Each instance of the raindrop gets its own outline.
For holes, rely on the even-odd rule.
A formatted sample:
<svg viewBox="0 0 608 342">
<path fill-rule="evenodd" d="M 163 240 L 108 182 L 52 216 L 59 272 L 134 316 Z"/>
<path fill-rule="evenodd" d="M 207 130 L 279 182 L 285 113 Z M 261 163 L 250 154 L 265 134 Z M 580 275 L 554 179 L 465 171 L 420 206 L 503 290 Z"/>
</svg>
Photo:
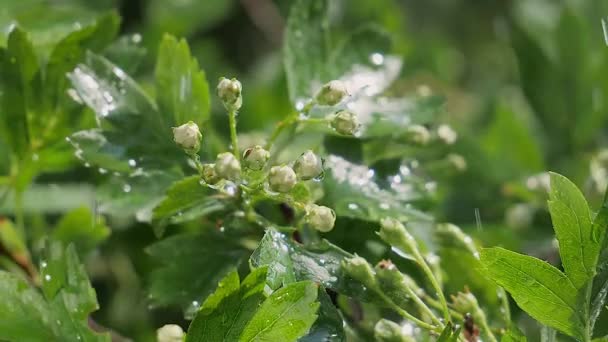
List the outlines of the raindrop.
<svg viewBox="0 0 608 342">
<path fill-rule="evenodd" d="M 360 207 L 355 203 L 349 203 L 348 206 L 349 209 L 354 210 L 356 210 Z"/>
<path fill-rule="evenodd" d="M 99 168 L 98 171 L 100 174 L 106 174 L 108 171 L 107 170 L 103 168 Z"/>
<path fill-rule="evenodd" d="M 48 265 L 46 261 L 41 261 L 40 267 L 42 268 L 46 268 Z"/>
<path fill-rule="evenodd" d="M 32 160 L 35 162 L 37 162 L 39 159 L 39 155 L 37 154 L 33 154 L 32 156 Z"/>
<path fill-rule="evenodd" d="M 47 273 L 44 277 L 45 281 L 51 281 L 52 277 L 48 274 Z"/>
<path fill-rule="evenodd" d="M 91 167 L 90 163 L 86 162 L 82 165 L 84 165 L 84 167 L 89 168 Z"/>
<path fill-rule="evenodd" d="M 137 43 L 136 44 L 141 42 L 142 40 L 142 36 L 138 33 L 136 33 L 132 35 L 132 39 L 131 37 L 133 43 Z"/>
<path fill-rule="evenodd" d="M 379 66 L 383 64 L 384 62 L 384 57 L 382 54 L 378 53 L 374 53 L 370 55 L 370 60 L 372 64 Z"/>
<path fill-rule="evenodd" d="M 604 37 L 606 45 L 608 45 L 608 21 L 604 18 L 601 20 L 603 32 L 604 33 Z"/>
<path fill-rule="evenodd" d="M 135 166 L 136 168 L 137 163 L 134 159 L 130 159 L 129 158 L 128 163 L 129 166 L 134 168 Z"/>
<path fill-rule="evenodd" d="M 130 184 L 124 184 L 122 188 L 123 192 L 128 193 L 132 190 L 130 189 L 132 189 Z"/>
</svg>

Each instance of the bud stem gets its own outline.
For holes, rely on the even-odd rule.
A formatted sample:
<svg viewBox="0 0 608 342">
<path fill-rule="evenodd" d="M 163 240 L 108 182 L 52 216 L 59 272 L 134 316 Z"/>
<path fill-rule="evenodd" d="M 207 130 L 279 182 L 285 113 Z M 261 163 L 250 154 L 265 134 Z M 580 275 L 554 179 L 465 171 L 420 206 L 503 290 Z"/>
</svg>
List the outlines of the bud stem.
<svg viewBox="0 0 608 342">
<path fill-rule="evenodd" d="M 228 114 L 229 118 L 230 134 L 232 149 L 234 156 L 238 159 L 236 160 L 240 160 L 240 155 L 238 145 L 237 127 L 236 118 L 236 110 L 230 110 Z"/>
<path fill-rule="evenodd" d="M 436 292 L 439 300 L 442 306 L 442 309 L 445 322 L 450 322 L 451 320 L 450 314 L 447 302 L 444 295 L 441 287 L 438 283 L 432 271 L 418 250 L 414 250 L 414 256 L 416 261 L 422 269 L 424 273 L 429 279 L 431 285 Z"/>
<path fill-rule="evenodd" d="M 394 310 L 400 315 L 405 318 L 412 321 L 420 327 L 426 329 L 430 331 L 434 331 L 440 333 L 444 330 L 439 326 L 435 326 L 425 322 L 417 318 L 396 304 L 385 294 L 380 291 L 376 291 L 376 295 L 377 295 L 382 299 Z"/>
</svg>

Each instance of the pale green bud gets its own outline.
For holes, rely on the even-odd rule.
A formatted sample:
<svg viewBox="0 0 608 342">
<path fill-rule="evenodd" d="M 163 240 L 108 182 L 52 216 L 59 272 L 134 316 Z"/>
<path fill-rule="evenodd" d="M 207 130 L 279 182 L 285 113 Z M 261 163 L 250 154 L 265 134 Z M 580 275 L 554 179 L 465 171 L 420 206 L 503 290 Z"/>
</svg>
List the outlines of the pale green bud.
<svg viewBox="0 0 608 342">
<path fill-rule="evenodd" d="M 376 285 L 375 277 L 373 269 L 365 259 L 356 255 L 352 258 L 344 259 L 342 262 L 342 266 L 347 275 L 367 286 L 372 287 Z"/>
<path fill-rule="evenodd" d="M 207 183 L 212 184 L 218 181 L 220 179 L 219 178 L 216 171 L 215 170 L 215 164 L 211 163 L 207 163 L 209 164 L 203 164 L 200 171 L 202 179 Z"/>
<path fill-rule="evenodd" d="M 335 113 L 330 123 L 331 127 L 338 133 L 344 135 L 354 135 L 359 128 L 359 124 L 356 114 L 346 110 L 342 110 Z"/>
<path fill-rule="evenodd" d="M 321 176 L 323 172 L 323 160 L 312 151 L 308 150 L 301 155 L 296 161 L 294 165 L 294 170 L 299 178 L 303 180 L 309 180 Z"/>
<path fill-rule="evenodd" d="M 217 159 L 215 165 L 215 172 L 217 173 L 218 177 L 229 180 L 234 181 L 240 179 L 241 167 L 239 160 L 230 152 L 225 152 L 218 154 Z"/>
<path fill-rule="evenodd" d="M 258 145 L 257 145 L 244 151 L 243 157 L 244 163 L 246 167 L 252 170 L 259 170 L 263 169 L 270 157 L 270 152 Z"/>
<path fill-rule="evenodd" d="M 321 232 L 328 232 L 332 230 L 334 226 L 336 218 L 335 212 L 330 208 L 313 204 L 308 206 L 306 216 L 306 220 L 309 225 L 315 229 Z"/>
<path fill-rule="evenodd" d="M 389 320 L 381 319 L 376 324 L 374 328 L 374 338 L 376 342 L 414 342 L 413 337 L 409 336 L 403 334 L 403 330 L 401 326 Z"/>
<path fill-rule="evenodd" d="M 167 324 L 157 330 L 157 342 L 183 342 L 184 333 L 183 329 L 179 325 L 173 324 Z"/>
<path fill-rule="evenodd" d="M 478 307 L 478 303 L 474 295 L 468 291 L 463 292 L 458 292 L 457 296 L 452 295 L 451 297 L 453 302 L 453 305 L 456 310 L 461 313 L 471 313 L 471 314 L 475 313 Z"/>
<path fill-rule="evenodd" d="M 437 131 L 437 135 L 439 138 L 441 140 L 446 144 L 450 145 L 455 143 L 458 137 L 458 135 L 452 128 L 452 127 L 446 124 L 443 124 L 438 127 Z"/>
<path fill-rule="evenodd" d="M 401 222 L 393 218 L 385 218 L 381 220 L 381 225 L 379 235 L 383 241 L 392 246 L 399 248 L 403 252 L 415 255 L 419 254 L 417 242 L 413 236 L 409 233 Z"/>
<path fill-rule="evenodd" d="M 408 141 L 414 144 L 419 145 L 426 145 L 430 141 L 431 135 L 427 128 L 422 125 L 412 125 L 407 128 L 406 133 L 406 137 Z"/>
<path fill-rule="evenodd" d="M 222 77 L 219 81 L 217 88 L 217 93 L 224 105 L 226 109 L 230 111 L 234 111 L 239 110 L 242 104 L 242 86 L 240 82 L 235 78 L 229 79 Z"/>
<path fill-rule="evenodd" d="M 180 126 L 172 128 L 174 140 L 176 144 L 183 148 L 186 152 L 190 154 L 194 154 L 199 151 L 202 138 L 202 135 L 197 124 L 191 121 Z"/>
<path fill-rule="evenodd" d="M 465 158 L 461 155 L 453 153 L 451 153 L 446 157 L 448 161 L 457 171 L 462 172 L 466 170 L 467 168 L 467 163 Z"/>
<path fill-rule="evenodd" d="M 295 173 L 291 167 L 285 165 L 281 166 L 275 166 L 271 168 L 269 173 L 268 180 L 270 187 L 273 191 L 282 192 L 289 192 L 295 185 L 297 181 L 297 178 Z"/>
<path fill-rule="evenodd" d="M 324 85 L 319 91 L 315 98 L 317 103 L 322 105 L 326 105 L 333 106 L 341 102 L 348 94 L 345 84 L 339 80 L 332 80 Z"/>
</svg>

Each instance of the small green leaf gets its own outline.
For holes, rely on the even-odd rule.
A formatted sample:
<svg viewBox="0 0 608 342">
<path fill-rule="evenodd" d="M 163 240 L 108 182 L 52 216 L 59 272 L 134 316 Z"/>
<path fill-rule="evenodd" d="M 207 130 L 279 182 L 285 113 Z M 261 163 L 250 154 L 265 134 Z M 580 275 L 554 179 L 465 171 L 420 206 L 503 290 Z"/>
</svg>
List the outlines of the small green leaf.
<svg viewBox="0 0 608 342">
<path fill-rule="evenodd" d="M 144 47 L 141 46 L 141 42 L 142 38 L 140 34 L 136 33 L 134 34 L 122 36 L 106 47 L 103 52 L 104 56 L 118 66 L 128 74 L 132 74 L 136 72 L 139 66 L 143 61 L 147 51 Z"/>
<path fill-rule="evenodd" d="M 96 216 L 88 207 L 80 207 L 65 214 L 56 225 L 52 233 L 53 238 L 66 244 L 71 242 L 75 244 L 80 254 L 83 255 L 92 250 L 100 243 L 106 239 L 110 234 L 110 230 L 106 225 L 103 216 Z"/>
<path fill-rule="evenodd" d="M 570 336 L 581 339 L 585 336 L 585 319 L 581 315 L 580 304 L 577 290 L 570 279 L 556 268 L 547 263 L 533 257 L 520 254 L 500 248 L 488 248 L 481 251 L 481 262 L 487 275 L 510 293 L 519 306 L 534 318 L 544 324 L 555 328 Z"/>
<path fill-rule="evenodd" d="M 436 342 L 457 342 L 462 328 L 459 328 L 455 330 L 451 323 L 448 323 L 439 337 L 438 337 Z"/>
<path fill-rule="evenodd" d="M 263 267 L 254 270 L 239 284 L 238 272 L 234 271 L 230 272 L 219 284 L 215 292 L 206 299 L 190 326 L 188 332 L 187 341 L 237 341 L 246 326 L 264 299 L 264 288 L 266 284 L 267 267 Z"/>
<path fill-rule="evenodd" d="M 182 234 L 169 237 L 148 247 L 147 251 L 156 261 L 161 263 L 161 267 L 152 272 L 150 286 L 150 298 L 154 306 L 179 305 L 185 309 L 192 306 L 198 307 L 204 298 L 211 293 L 218 282 L 229 272 L 240 264 L 248 254 L 248 251 L 231 238 L 219 233 L 208 231 L 201 234 Z M 206 226 L 207 230 L 214 228 Z"/>
<path fill-rule="evenodd" d="M 514 327 L 510 329 L 501 337 L 501 342 L 527 342 L 527 339 L 525 335 L 515 327 Z"/>
<path fill-rule="evenodd" d="M 331 299 L 324 289 L 320 287 L 318 296 L 318 300 L 320 304 L 317 319 L 306 336 L 304 336 L 297 341 L 302 342 L 315 342 L 319 341 L 330 342 L 341 342 L 346 341 L 344 329 L 344 324 L 339 312 L 335 305 L 332 303 Z"/>
<path fill-rule="evenodd" d="M 44 298 L 39 292 L 24 281 L 11 274 L 0 272 L 0 334 L 1 340 L 20 341 L 110 341 L 110 334 L 98 334 L 89 328 L 88 321 L 90 313 L 98 309 L 97 301 L 95 292 L 91 286 L 83 266 L 79 262 L 75 249 L 72 245 L 65 252 L 60 243 L 50 243 L 47 258 L 41 262 L 41 273 Z"/>
<path fill-rule="evenodd" d="M 601 245 L 599 237 L 594 235 L 589 207 L 583 195 L 576 186 L 565 177 L 555 173 L 550 173 L 551 189 L 548 204 L 559 245 L 560 256 L 567 276 L 571 279 L 573 284 L 579 289 L 586 285 L 589 280 L 593 278 L 596 273 L 596 267 Z"/>
<path fill-rule="evenodd" d="M 243 342 L 256 341 L 296 341 L 307 333 L 317 318 L 316 313 L 319 307 L 317 300 L 318 285 L 308 281 L 303 281 L 290 284 L 276 291 L 263 303 L 244 329 L 239 341 Z"/>
<path fill-rule="evenodd" d="M 178 41 L 175 37 L 167 34 L 163 38 L 159 50 L 155 73 L 157 101 L 161 114 L 165 121 L 166 125 L 175 127 L 192 120 L 200 126 L 209 119 L 210 111 L 210 104 L 209 87 L 204 72 L 200 69 L 197 61 L 191 55 L 187 42 L 183 39 Z"/>
<path fill-rule="evenodd" d="M 27 33 L 16 27 L 10 32 L 6 49 L 0 50 L 0 83 L 2 87 L 0 92 L 1 114 L 2 131 L 15 154 L 20 157 L 24 157 L 30 147 L 30 138 L 28 121 L 30 105 L 36 103 L 35 92 L 39 87 L 40 75 L 38 59 Z"/>
<path fill-rule="evenodd" d="M 210 189 L 200 184 L 200 176 L 191 176 L 174 183 L 168 190 L 166 196 L 163 200 L 154 210 L 153 215 L 153 219 L 157 221 L 168 221 L 168 223 L 179 223 L 198 218 L 225 209 L 225 204 L 222 200 L 223 195 L 214 192 Z"/>
<path fill-rule="evenodd" d="M 328 21 L 328 0 L 297 0 L 292 6 L 289 15 L 285 32 L 284 57 L 284 64 L 290 97 L 293 103 L 299 100 L 311 98 L 322 83 L 328 81 L 325 76 L 325 69 L 329 54 Z"/>
</svg>

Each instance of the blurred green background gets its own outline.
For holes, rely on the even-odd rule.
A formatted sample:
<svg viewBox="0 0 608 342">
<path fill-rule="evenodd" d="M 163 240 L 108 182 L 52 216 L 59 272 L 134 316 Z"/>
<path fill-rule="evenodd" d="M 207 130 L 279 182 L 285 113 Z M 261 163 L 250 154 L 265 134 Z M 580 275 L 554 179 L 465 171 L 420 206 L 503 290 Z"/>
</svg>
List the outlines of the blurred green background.
<svg viewBox="0 0 608 342">
<path fill-rule="evenodd" d="M 558 258 L 545 202 L 546 170 L 556 171 L 573 179 L 597 206 L 608 183 L 608 51 L 601 23 L 602 16 L 608 16 L 608 2 L 600 0 L 534 1 L 497 0 L 493 1 L 455 0 L 402 1 L 392 0 L 334 0 L 331 9 L 331 26 L 336 38 L 344 37 L 363 24 L 375 24 L 390 32 L 394 43 L 392 53 L 404 57 L 404 66 L 400 78 L 389 91 L 395 95 L 431 92 L 447 99 L 439 118 L 459 132 L 453 151 L 464 157 L 468 168 L 463 172 L 427 172 L 437 183 L 437 194 L 428 208 L 440 220 L 460 225 L 483 245 L 500 245 L 553 261 Z M 291 1 L 251 0 L 116 0 L 82 1 L 0 0 L 0 45 L 5 45 L 9 29 L 16 24 L 27 30 L 43 56 L 63 35 L 111 10 L 121 15 L 121 40 L 113 46 L 122 58 L 116 62 L 153 93 L 153 75 L 158 45 L 164 32 L 186 38 L 212 86 L 220 76 L 237 77 L 243 82 L 245 112 L 239 118 L 240 133 L 268 132 L 290 109 L 281 57 L 282 31 Z M 152 339 L 155 328 L 169 322 L 183 322 L 179 310 L 149 309 L 146 297 L 146 276 L 154 265 L 143 249 L 155 240 L 151 227 L 117 215 L 107 218 L 113 234 L 101 246 L 87 255 L 86 262 L 102 308 L 93 315 L 98 322 L 138 341 Z M 26 201 L 26 213 L 40 234 L 57 222 L 61 214 L 85 203 L 95 212 L 96 186 L 108 177 L 79 163 L 66 142 L 59 142 L 56 149 L 70 151 L 52 167 L 39 173 Z M 217 101 L 213 101 L 212 125 L 227 135 L 226 117 Z M 8 174 L 10 165 L 6 144 L 0 144 L 0 174 Z M 0 205 L 4 213 L 11 214 L 10 200 Z M 360 248 L 344 240 L 341 246 L 350 250 Z"/>
</svg>

